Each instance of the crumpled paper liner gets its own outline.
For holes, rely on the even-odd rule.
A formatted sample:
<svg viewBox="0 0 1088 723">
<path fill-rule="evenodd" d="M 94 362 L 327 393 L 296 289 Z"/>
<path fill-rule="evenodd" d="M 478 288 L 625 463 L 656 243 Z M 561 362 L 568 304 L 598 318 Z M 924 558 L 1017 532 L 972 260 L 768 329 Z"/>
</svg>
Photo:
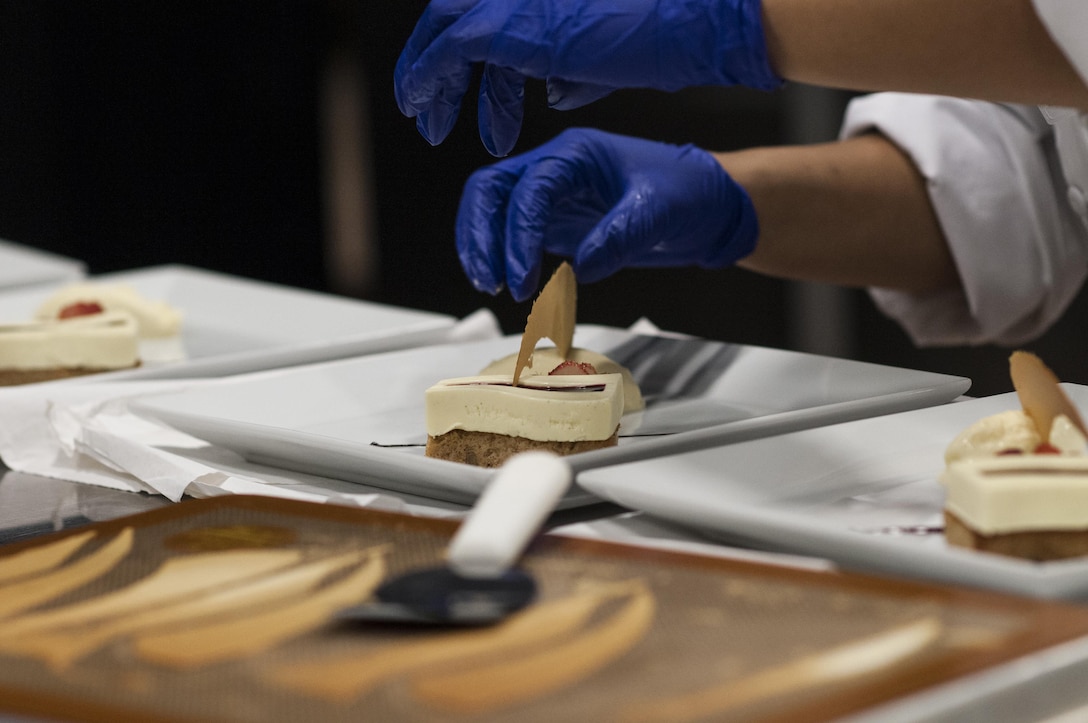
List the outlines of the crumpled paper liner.
<svg viewBox="0 0 1088 723">
<path fill-rule="evenodd" d="M 83 380 L 0 389 L 0 458 L 11 470 L 131 492 L 159 494 L 174 502 L 185 496 L 204 497 L 227 494 L 253 494 L 410 512 L 424 508 L 405 502 L 402 497 L 370 490 L 362 485 L 250 464 L 241 456 L 130 412 L 129 404 L 141 397 L 230 382 L 238 377 L 211 379 L 98 381 L 89 376 Z M 502 335 L 493 313 L 483 309 L 465 318 L 450 331 L 448 341 L 455 342 L 492 338 Z M 269 370 L 241 376 L 273 376 L 284 372 L 280 370 Z M 431 514 L 440 513 L 434 502 L 425 507 Z"/>
</svg>

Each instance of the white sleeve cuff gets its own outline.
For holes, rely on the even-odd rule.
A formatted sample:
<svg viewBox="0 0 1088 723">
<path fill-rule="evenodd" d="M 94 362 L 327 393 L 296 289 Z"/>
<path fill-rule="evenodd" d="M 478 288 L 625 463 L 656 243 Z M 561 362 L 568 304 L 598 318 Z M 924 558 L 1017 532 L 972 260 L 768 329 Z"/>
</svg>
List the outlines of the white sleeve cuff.
<svg viewBox="0 0 1088 723">
<path fill-rule="evenodd" d="M 1036 12 L 1051 36 L 1084 81 L 1088 85 L 1088 3 L 1084 0 L 1033 0 Z"/>
<path fill-rule="evenodd" d="M 1050 128 L 1037 109 L 933 96 L 881 93 L 852 101 L 841 133 L 845 137 L 876 131 L 888 138 L 910 157 L 926 181 L 929 195 L 961 278 L 964 290 L 923 295 L 876 288 L 869 292 L 882 311 L 898 321 L 916 344 L 929 346 L 994 343 L 1014 345 L 1038 336 L 1061 315 L 1083 282 L 1086 263 L 1084 250 L 1074 239 L 1076 222 L 1057 200 L 1066 191 L 1056 164 Z"/>
</svg>

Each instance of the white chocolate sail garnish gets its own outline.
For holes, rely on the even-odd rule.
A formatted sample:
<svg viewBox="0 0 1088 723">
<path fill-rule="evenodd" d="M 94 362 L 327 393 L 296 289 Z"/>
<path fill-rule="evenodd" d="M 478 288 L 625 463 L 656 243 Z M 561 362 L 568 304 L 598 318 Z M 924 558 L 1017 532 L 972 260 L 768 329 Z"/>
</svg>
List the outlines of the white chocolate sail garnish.
<svg viewBox="0 0 1088 723">
<path fill-rule="evenodd" d="M 1054 418 L 1063 414 L 1084 434 L 1088 435 L 1088 431 L 1076 408 L 1060 387 L 1058 378 L 1035 354 L 1023 351 L 1016 351 L 1010 357 L 1010 375 L 1024 411 L 1034 420 L 1043 442 L 1048 442 Z"/>
<path fill-rule="evenodd" d="M 534 302 L 526 324 L 513 374 L 513 384 L 517 386 L 522 371 L 528 366 L 537 342 L 544 338 L 551 339 L 564 357 L 570 350 L 572 343 L 576 317 L 576 281 L 571 267 L 568 262 L 563 262 L 542 290 Z"/>
<path fill-rule="evenodd" d="M 1058 449 L 1061 454 L 1083 456 L 1088 454 L 1088 440 L 1079 428 L 1063 413 L 1054 418 L 1051 428 L 1049 439 L 1051 445 Z"/>
<path fill-rule="evenodd" d="M 623 410 L 622 377 L 618 374 L 596 374 L 598 375 L 528 376 L 516 388 L 507 375 L 496 375 L 454 378 L 440 381 L 425 392 L 427 435 L 438 437 L 455 429 L 515 436 L 533 440 L 571 442 L 608 439 L 616 432 Z"/>
</svg>

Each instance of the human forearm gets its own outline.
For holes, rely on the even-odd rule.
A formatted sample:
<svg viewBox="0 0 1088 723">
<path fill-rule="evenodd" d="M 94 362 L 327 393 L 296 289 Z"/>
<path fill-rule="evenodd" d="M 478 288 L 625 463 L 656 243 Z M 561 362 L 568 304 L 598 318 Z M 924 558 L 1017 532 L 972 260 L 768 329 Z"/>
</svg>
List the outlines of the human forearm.
<svg viewBox="0 0 1088 723">
<path fill-rule="evenodd" d="M 772 65 L 781 76 L 798 82 L 860 90 L 891 90 L 951 95 L 1000 101 L 1088 108 L 1088 88 L 1056 46 L 1037 17 L 1030 0 L 763 0 L 764 26 Z"/>
<path fill-rule="evenodd" d="M 760 236 L 754 252 L 738 264 L 754 271 L 778 277 L 819 281 L 855 287 L 875 286 L 915 291 L 927 291 L 955 287 L 959 282 L 952 259 L 926 193 L 925 183 L 909 160 L 891 142 L 876 134 L 828 144 L 754 149 L 715 155 L 721 164 L 751 196 L 759 220 Z"/>
</svg>

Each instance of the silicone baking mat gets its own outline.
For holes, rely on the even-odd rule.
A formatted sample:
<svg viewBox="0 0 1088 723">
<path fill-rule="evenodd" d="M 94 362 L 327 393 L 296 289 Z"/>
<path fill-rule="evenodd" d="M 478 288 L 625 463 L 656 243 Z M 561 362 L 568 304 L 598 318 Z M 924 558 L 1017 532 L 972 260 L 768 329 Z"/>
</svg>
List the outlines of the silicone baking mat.
<svg viewBox="0 0 1088 723">
<path fill-rule="evenodd" d="M 0 548 L 0 709 L 76 720 L 302 720 L 461 721 L 822 720 L 861 710 L 1088 634 L 1088 609 L 980 592 L 700 557 L 545 535 L 535 540 L 524 562 L 542 588 L 537 602 L 500 625 L 476 630 L 334 623 L 331 611 L 364 597 L 381 578 L 421 565 L 438 564 L 455 523 L 379 512 L 266 498 L 226 497 L 181 504 Z"/>
</svg>

